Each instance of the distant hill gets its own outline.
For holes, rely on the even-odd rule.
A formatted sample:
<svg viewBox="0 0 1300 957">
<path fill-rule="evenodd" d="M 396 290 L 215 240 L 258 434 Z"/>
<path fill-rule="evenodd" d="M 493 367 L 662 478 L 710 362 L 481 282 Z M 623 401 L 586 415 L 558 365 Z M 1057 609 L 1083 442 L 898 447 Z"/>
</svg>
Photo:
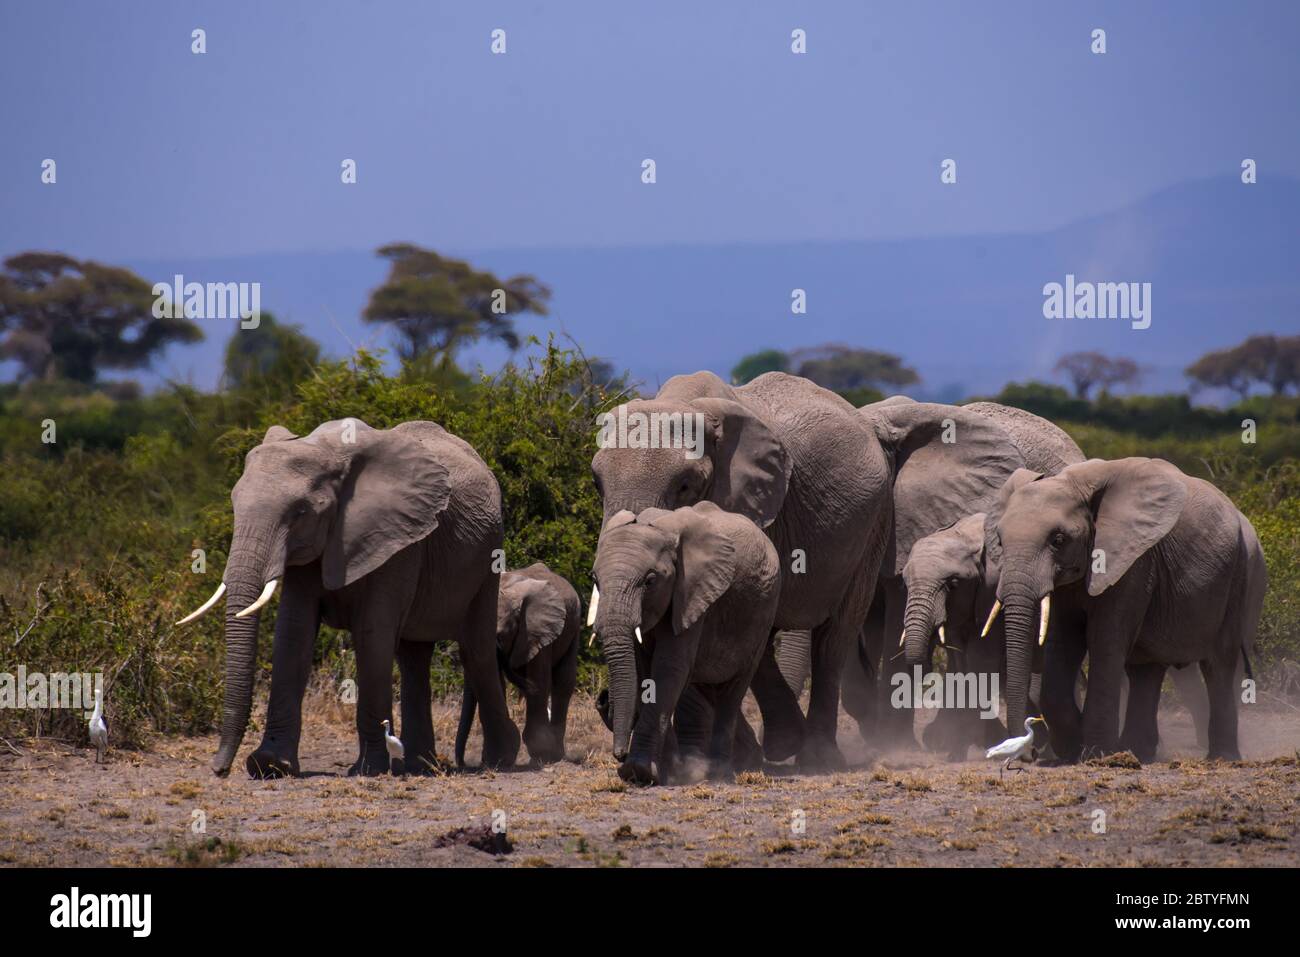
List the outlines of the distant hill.
<svg viewBox="0 0 1300 957">
<path fill-rule="evenodd" d="M 1255 332 L 1300 332 L 1300 181 L 1265 179 L 1252 187 L 1227 178 L 1176 185 L 1135 204 L 1046 233 L 889 241 L 478 250 L 438 249 L 503 274 L 531 272 L 554 289 L 552 317 L 521 321 L 523 332 L 566 331 L 590 354 L 606 357 L 650 386 L 676 373 L 710 368 L 723 376 L 740 356 L 761 347 L 789 348 L 834 340 L 899 353 L 924 376 L 917 393 L 940 397 L 993 392 L 1008 380 L 1047 379 L 1058 355 L 1083 348 L 1130 356 L 1149 369 L 1142 391 L 1182 390 L 1182 367 L 1209 349 L 1234 343 Z M 358 314 L 386 268 L 370 249 L 327 253 L 292 253 L 194 261 L 136 260 L 126 264 L 156 282 L 181 272 L 188 281 L 261 281 L 263 308 L 303 327 L 336 356 L 364 343 L 385 344 L 383 330 L 362 325 Z M 1121 321 L 1044 319 L 1043 284 L 1064 281 L 1067 272 L 1082 281 L 1152 282 L 1152 326 L 1137 332 Z M 157 367 L 158 374 L 210 388 L 218 378 L 226 332 L 218 329 L 201 346 L 173 349 Z M 495 369 L 506 356 L 499 347 L 478 347 L 463 358 Z M 808 315 L 790 314 L 790 293 L 796 287 L 808 291 Z"/>
</svg>

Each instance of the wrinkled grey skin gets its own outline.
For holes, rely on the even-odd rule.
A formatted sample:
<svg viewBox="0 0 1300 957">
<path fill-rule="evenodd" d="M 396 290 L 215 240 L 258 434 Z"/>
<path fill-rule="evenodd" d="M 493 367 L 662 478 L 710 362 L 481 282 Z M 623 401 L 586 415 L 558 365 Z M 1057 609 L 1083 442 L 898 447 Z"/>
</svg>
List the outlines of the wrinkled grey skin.
<svg viewBox="0 0 1300 957">
<path fill-rule="evenodd" d="M 568 707 L 576 684 L 579 647 L 580 609 L 579 597 L 570 583 L 540 562 L 518 571 L 507 571 L 501 575 L 496 618 L 497 656 L 502 675 L 522 692 L 527 706 L 523 739 L 533 763 L 551 763 L 564 759 Z M 455 746 L 455 761 L 463 767 L 465 746 L 472 724 L 477 699 L 468 684 L 465 690 Z"/>
<path fill-rule="evenodd" d="M 211 764 L 218 776 L 227 774 L 247 726 L 251 706 L 259 614 L 240 619 L 234 615 L 254 602 L 270 579 L 281 579 L 265 737 L 245 763 L 255 778 L 297 774 L 302 702 L 320 622 L 351 632 L 357 660 L 359 755 L 350 773 L 375 774 L 390 770 L 381 721 L 392 718 L 392 670 L 395 654 L 402 673 L 402 737 L 409 767 L 418 770 L 435 759 L 428 669 L 435 639 L 457 639 L 467 681 L 482 702 L 486 765 L 513 765 L 520 735 L 508 716 L 494 656 L 497 577 L 491 570 L 492 551 L 502 545 L 500 490 L 491 472 L 467 444 L 431 422 L 408 422 L 389 430 L 375 430 L 356 419 L 326 422 L 303 439 L 276 425 L 247 456 L 243 474 L 233 489 L 234 531 L 225 572 L 227 656 L 220 747 Z"/>
<path fill-rule="evenodd" d="M 601 449 L 593 459 L 593 470 L 603 502 L 605 521 L 624 509 L 636 514 L 648 508 L 673 509 L 705 500 L 750 519 L 768 533 L 787 571 L 796 548 L 806 557 L 807 572 L 783 574 L 775 627 L 812 630 L 810 661 L 812 686 L 807 721 L 769 650 L 761 660 L 752 685 L 764 720 L 763 750 L 770 761 L 797 755 L 804 769 L 844 766 L 835 742 L 841 672 L 864 619 L 887 541 L 889 524 L 889 472 L 881 446 L 864 419 L 845 400 L 803 378 L 768 372 L 745 386 L 733 388 L 709 372 L 671 378 L 653 400 L 628 402 L 629 411 L 705 414 L 707 426 L 704 457 L 692 461 L 679 449 Z"/>
<path fill-rule="evenodd" d="M 893 526 L 870 615 L 861 633 L 861 650 L 847 658 L 843 683 L 845 708 L 857 721 L 863 738 L 881 747 L 914 746 L 913 710 L 892 708 L 890 698 L 895 674 L 911 672 L 898 646 L 907 610 L 907 592 L 902 572 L 916 541 L 991 505 L 1004 482 L 1017 468 L 1030 467 L 1051 474 L 1084 457 L 1070 436 L 1046 420 L 1019 409 L 985 402 L 960 407 L 934 403 L 918 403 L 900 395 L 864 407 L 858 412 L 875 433 L 889 463 L 892 480 Z M 923 665 L 928 672 L 934 643 L 932 630 L 924 635 L 926 646 Z M 787 655 L 790 668 L 799 668 L 801 655 L 793 642 Z M 789 674 L 797 685 L 802 671 Z"/>
<path fill-rule="evenodd" d="M 1208 753 L 1210 757 L 1238 759 L 1236 672 L 1253 642 L 1267 583 L 1263 555 L 1251 524 L 1218 489 L 1159 459 L 1131 458 L 1110 461 L 1091 459 L 1048 478 L 1024 469 L 1014 474 L 986 519 L 986 547 L 1001 569 L 997 595 L 1004 605 L 1008 669 L 1007 706 L 1009 726 L 1023 718 L 1030 657 L 1037 642 L 1040 599 L 1050 593 L 1052 602 L 1044 657 L 1042 703 L 1056 754 L 1066 761 L 1127 749 L 1146 762 L 1154 758 L 1158 739 L 1156 716 L 1161 685 L 1167 666 L 1198 662 L 1209 693 Z M 1088 659 L 1088 691 L 1081 714 L 1073 697 L 1074 681 L 1085 655 Z M 1119 687 L 1127 669 L 1131 689 L 1123 734 L 1119 730 Z"/>
<path fill-rule="evenodd" d="M 609 672 L 609 708 L 614 750 L 621 778 L 643 784 L 662 783 L 666 778 L 663 749 L 670 724 L 676 716 L 676 756 L 689 773 L 693 758 L 705 758 L 713 774 L 727 773 L 742 698 L 767 648 L 780 593 L 781 572 L 774 546 L 752 521 L 707 502 L 670 511 L 651 507 L 636 514 L 624 510 L 611 516 L 601 536 L 593 572 L 601 593 L 595 627 L 602 641 Z M 682 712 L 677 706 L 688 686 L 699 692 L 709 707 Z M 648 678 L 653 694 L 645 693 Z"/>
</svg>

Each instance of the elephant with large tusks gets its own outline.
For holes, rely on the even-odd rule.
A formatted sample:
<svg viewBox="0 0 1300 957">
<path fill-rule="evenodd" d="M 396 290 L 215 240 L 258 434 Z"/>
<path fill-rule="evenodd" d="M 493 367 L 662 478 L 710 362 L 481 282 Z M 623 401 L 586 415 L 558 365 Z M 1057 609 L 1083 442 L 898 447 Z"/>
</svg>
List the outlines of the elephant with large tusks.
<svg viewBox="0 0 1300 957">
<path fill-rule="evenodd" d="M 571 583 L 539 561 L 521 570 L 502 573 L 497 608 L 497 656 L 502 675 L 522 692 L 527 706 L 523 741 L 534 764 L 561 761 L 565 756 L 565 739 L 569 703 L 576 686 L 579 648 L 580 601 Z M 464 752 L 476 708 L 476 698 L 472 686 L 466 682 L 454 751 L 457 765 L 464 765 Z"/>
<path fill-rule="evenodd" d="M 1038 645 L 1044 646 L 1042 704 L 1056 754 L 1067 761 L 1126 748 L 1146 762 L 1154 758 L 1158 740 L 1156 715 L 1166 667 L 1198 662 L 1209 693 L 1208 751 L 1211 758 L 1237 759 L 1237 675 L 1253 643 L 1268 580 L 1264 559 L 1254 528 L 1220 490 L 1162 460 L 1136 457 L 1110 461 L 1095 459 L 1071 466 L 1052 477 L 1022 469 L 1013 474 L 986 518 L 986 549 L 1001 569 L 997 595 L 1005 621 L 1008 672 L 1007 713 L 1010 727 L 1024 717 L 1030 659 Z M 1073 695 L 1075 678 L 1086 654 L 1088 662 L 1088 689 L 1081 714 Z M 1131 685 L 1122 738 L 1119 727 L 1120 683 L 1126 671 Z"/>
<path fill-rule="evenodd" d="M 434 752 L 429 673 L 434 640 L 456 638 L 467 681 L 478 699 L 484 730 L 484 764 L 513 765 L 521 738 L 508 714 L 495 660 L 498 577 L 491 566 L 503 539 L 500 491 L 494 476 L 469 445 L 432 422 L 407 422 L 385 431 L 353 419 L 326 422 L 303 438 L 275 425 L 247 456 L 243 473 L 233 489 L 234 531 L 221 587 L 196 615 L 226 596 L 226 669 L 220 745 L 211 765 L 218 776 L 228 773 L 247 726 L 251 708 L 259 615 L 281 581 L 283 585 L 276 621 L 268 715 L 262 743 L 246 759 L 247 772 L 258 778 L 297 774 L 302 702 L 320 622 L 351 631 L 357 662 L 359 755 L 350 773 L 377 774 L 390 769 L 382 722 L 392 720 L 392 671 L 395 655 L 401 671 L 401 734 L 408 768 L 432 767 Z"/>
<path fill-rule="evenodd" d="M 700 372 L 671 378 L 653 399 L 629 402 L 616 411 L 622 421 L 636 421 L 655 430 L 656 442 L 603 442 L 592 463 L 606 522 L 623 510 L 636 514 L 650 508 L 671 510 L 705 501 L 746 517 L 768 533 L 784 569 L 774 627 L 810 630 L 811 695 L 806 723 L 795 696 L 778 669 L 770 641 L 751 683 L 764 723 L 763 750 L 770 761 L 797 755 L 803 768 L 840 767 L 844 763 L 835 742 L 842 667 L 864 620 L 890 532 L 890 476 L 885 454 L 867 422 L 843 398 L 803 378 L 772 372 L 734 389 L 712 373 Z M 701 444 L 661 442 L 656 425 L 702 423 Z"/>
</svg>

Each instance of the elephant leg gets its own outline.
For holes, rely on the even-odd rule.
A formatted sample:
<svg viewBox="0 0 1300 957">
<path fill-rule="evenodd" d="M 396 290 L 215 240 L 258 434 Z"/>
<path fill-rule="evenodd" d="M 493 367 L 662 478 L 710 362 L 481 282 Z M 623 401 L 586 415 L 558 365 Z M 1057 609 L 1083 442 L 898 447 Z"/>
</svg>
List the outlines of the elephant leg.
<svg viewBox="0 0 1300 957">
<path fill-rule="evenodd" d="M 792 631 L 782 630 L 777 633 L 775 641 L 775 658 L 781 674 L 797 699 L 802 697 L 811 668 L 811 634 L 806 631 Z"/>
<path fill-rule="evenodd" d="M 876 684 L 866 656 L 866 640 L 865 629 L 859 636 L 845 663 L 841 686 L 842 701 L 844 708 L 857 724 L 860 735 L 864 741 L 871 740 L 876 719 Z"/>
<path fill-rule="evenodd" d="M 390 772 L 390 761 L 385 742 L 383 720 L 392 721 L 392 675 L 397 641 L 394 627 L 367 625 L 353 629 L 358 675 L 358 697 L 356 719 L 359 749 L 358 758 L 349 771 L 349 775 L 373 776 Z"/>
<path fill-rule="evenodd" d="M 1077 762 L 1083 745 L 1083 717 L 1075 697 L 1075 687 L 1087 649 L 1083 636 L 1061 627 L 1048 643 L 1045 650 L 1042 675 L 1040 703 L 1047 723 L 1053 752 L 1060 761 Z M 1008 736 L 1023 734 L 1022 728 L 1006 728 Z"/>
<path fill-rule="evenodd" d="M 299 774 L 298 752 L 301 733 L 302 702 L 310 675 L 315 640 L 319 625 L 319 585 L 308 579 L 307 571 L 318 577 L 318 570 L 309 566 L 296 566 L 286 570 L 284 587 L 276 620 L 271 683 L 266 726 L 262 741 L 246 760 L 246 770 L 253 778 L 274 778 Z"/>
<path fill-rule="evenodd" d="M 1127 708 L 1120 744 L 1121 748 L 1130 751 L 1144 764 L 1155 760 L 1158 742 L 1158 714 L 1159 702 L 1166 666 L 1158 663 L 1128 665 L 1129 692 Z"/>
<path fill-rule="evenodd" d="M 763 752 L 768 761 L 780 761 L 795 755 L 803 745 L 805 732 L 805 719 L 794 694 L 783 676 L 775 659 L 773 631 L 755 674 L 751 686 L 760 709 L 763 721 Z"/>
<path fill-rule="evenodd" d="M 741 703 L 749 683 L 747 678 L 741 677 L 716 689 L 714 697 L 714 719 L 709 748 L 709 772 L 711 777 L 725 778 L 733 775 L 732 752 L 736 726 L 740 715 Z"/>
<path fill-rule="evenodd" d="M 551 763 L 556 761 L 554 740 L 551 727 L 550 702 L 552 687 L 552 668 L 549 649 L 543 649 L 525 666 L 525 721 L 523 740 L 533 764 Z"/>
<path fill-rule="evenodd" d="M 509 715 L 503 687 L 503 681 L 497 659 L 496 616 L 498 577 L 490 574 L 484 580 L 470 605 L 458 644 L 466 682 L 471 684 L 478 707 L 483 734 L 482 767 L 507 767 L 514 766 L 520 746 L 520 734 Z"/>
<path fill-rule="evenodd" d="M 915 748 L 917 743 L 913 732 L 914 714 L 913 708 L 893 706 L 893 692 L 903 682 L 912 683 L 914 676 L 907 671 L 898 642 L 903 630 L 906 605 L 906 594 L 900 580 L 884 582 L 877 592 L 877 599 L 884 602 L 882 620 L 883 625 L 882 658 L 878 689 L 875 743 L 883 749 Z"/>
<path fill-rule="evenodd" d="M 397 654 L 401 680 L 401 721 L 400 736 L 404 750 L 404 770 L 409 773 L 426 774 L 436 770 L 436 755 L 431 706 L 430 667 L 434 649 L 433 642 L 401 641 L 398 646 Z"/>
<path fill-rule="evenodd" d="M 1083 746 L 1082 757 L 1086 759 L 1115 753 L 1120 749 L 1119 734 L 1120 695 L 1125 672 L 1125 659 L 1131 643 L 1126 635 L 1118 634 L 1113 630 L 1102 631 L 1090 621 L 1088 648 L 1088 687 L 1083 714 Z"/>
<path fill-rule="evenodd" d="M 1179 700 L 1191 715 L 1195 730 L 1197 745 L 1202 748 L 1208 748 L 1208 735 L 1209 701 L 1207 690 L 1198 666 L 1188 665 L 1181 667 L 1173 667 L 1170 672 Z"/>
<path fill-rule="evenodd" d="M 567 715 L 572 696 L 576 688 L 579 640 L 576 634 L 559 664 L 554 670 L 552 676 L 551 707 L 550 722 L 553 741 L 553 760 L 560 761 L 565 758 L 565 741 L 567 726 Z"/>
<path fill-rule="evenodd" d="M 664 778 L 680 783 L 693 783 L 703 778 L 706 771 L 706 751 L 717 716 L 712 703 L 699 687 L 693 684 L 687 684 L 682 691 L 673 714 L 673 726 L 676 737 L 673 774 L 669 779 L 666 767 L 663 771 Z"/>
<path fill-rule="evenodd" d="M 1209 699 L 1208 739 L 1209 743 L 1207 756 L 1211 759 L 1238 761 L 1242 759 L 1238 746 L 1238 718 L 1236 688 L 1236 656 L 1229 662 L 1207 660 L 1200 663 Z"/>
<path fill-rule="evenodd" d="M 737 714 L 732 747 L 732 763 L 736 770 L 760 770 L 764 762 L 763 748 L 742 711 Z"/>
<path fill-rule="evenodd" d="M 836 743 L 840 698 L 840 681 L 847 657 L 853 651 L 867 613 L 872 590 L 865 581 L 850 586 L 842 603 L 830 620 L 817 627 L 813 633 L 812 656 L 812 679 L 805 742 L 799 753 L 799 767 L 810 771 L 841 770 L 847 765 Z"/>
</svg>

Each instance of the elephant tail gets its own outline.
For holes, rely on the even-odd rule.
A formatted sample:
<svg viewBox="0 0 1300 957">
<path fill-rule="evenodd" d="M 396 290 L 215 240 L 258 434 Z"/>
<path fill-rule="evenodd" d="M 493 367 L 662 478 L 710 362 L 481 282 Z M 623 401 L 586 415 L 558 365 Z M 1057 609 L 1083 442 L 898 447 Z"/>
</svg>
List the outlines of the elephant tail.
<svg viewBox="0 0 1300 957">
<path fill-rule="evenodd" d="M 463 685 L 462 705 L 455 743 L 455 760 L 458 767 L 464 767 L 464 751 L 474 719 L 477 706 L 477 701 L 470 681 L 466 679 Z"/>
</svg>

